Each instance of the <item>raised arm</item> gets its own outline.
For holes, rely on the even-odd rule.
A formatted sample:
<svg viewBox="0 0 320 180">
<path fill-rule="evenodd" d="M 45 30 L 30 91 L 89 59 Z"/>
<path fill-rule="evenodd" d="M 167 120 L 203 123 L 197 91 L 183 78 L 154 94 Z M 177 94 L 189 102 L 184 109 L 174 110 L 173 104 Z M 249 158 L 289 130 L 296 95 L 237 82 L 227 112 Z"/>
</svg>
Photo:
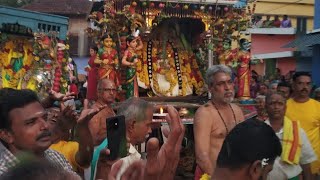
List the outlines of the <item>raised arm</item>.
<svg viewBox="0 0 320 180">
<path fill-rule="evenodd" d="M 99 58 L 98 54 L 97 56 L 94 60 L 94 63 L 97 64 L 101 64 L 102 62 L 103 61 Z"/>
<path fill-rule="evenodd" d="M 64 94 L 51 90 L 47 93 L 49 93 L 49 96 L 42 100 L 41 103 L 44 108 L 49 108 L 53 106 L 51 105 L 55 102 L 53 101 L 60 101 L 60 103 L 62 103 L 68 100 L 73 99 L 75 98 L 74 93 L 68 93 Z"/>
<path fill-rule="evenodd" d="M 133 62 L 129 62 L 128 59 L 128 55 L 129 51 L 127 49 L 124 53 L 124 55 L 122 59 L 122 64 L 126 66 L 134 66 L 134 63 Z"/>
<path fill-rule="evenodd" d="M 195 145 L 196 161 L 197 164 L 203 172 L 204 173 L 211 175 L 213 170 L 213 164 L 210 160 L 210 154 L 209 156 L 210 150 L 210 136 L 212 124 L 213 123 L 209 121 L 207 121 L 211 119 L 207 117 L 213 116 L 206 110 L 206 107 L 200 107 L 197 111 L 195 115 L 193 128 L 194 132 Z"/>
<path fill-rule="evenodd" d="M 182 140 L 184 136 L 185 128 L 180 118 L 178 113 L 174 107 L 171 106 L 167 107 L 168 113 L 166 119 L 168 123 L 171 130 L 169 133 L 168 140 L 162 145 L 160 149 L 159 141 L 155 138 L 151 138 L 147 143 L 147 155 L 148 153 L 147 161 L 143 160 L 134 162 L 128 167 L 124 173 L 121 178 L 122 180 L 127 179 L 152 180 L 170 180 L 174 179 L 176 171 L 179 161 L 180 157 L 180 153 Z M 115 180 L 117 175 L 120 170 L 122 163 L 122 159 L 113 165 L 111 171 L 108 175 L 108 180 Z"/>
<path fill-rule="evenodd" d="M 88 125 L 89 122 L 92 118 L 95 115 L 105 107 L 100 107 L 96 109 L 88 109 L 88 100 L 84 100 L 84 108 L 81 113 L 80 116 L 77 121 L 77 127 L 76 131 L 79 138 L 79 149 L 77 153 L 75 158 L 77 163 L 82 167 L 88 167 L 90 164 L 92 159 L 93 151 L 93 143 L 91 134 Z"/>
</svg>

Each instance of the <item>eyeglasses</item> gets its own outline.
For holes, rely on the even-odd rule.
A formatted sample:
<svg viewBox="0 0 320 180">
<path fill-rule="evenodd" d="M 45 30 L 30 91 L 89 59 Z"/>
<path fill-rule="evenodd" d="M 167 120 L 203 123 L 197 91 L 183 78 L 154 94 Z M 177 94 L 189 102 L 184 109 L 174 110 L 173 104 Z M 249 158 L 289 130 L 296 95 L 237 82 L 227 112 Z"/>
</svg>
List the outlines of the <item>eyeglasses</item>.
<svg viewBox="0 0 320 180">
<path fill-rule="evenodd" d="M 113 88 L 102 88 L 98 90 L 106 92 L 109 92 L 107 93 L 114 92 L 112 93 L 117 92 L 117 89 Z"/>
</svg>

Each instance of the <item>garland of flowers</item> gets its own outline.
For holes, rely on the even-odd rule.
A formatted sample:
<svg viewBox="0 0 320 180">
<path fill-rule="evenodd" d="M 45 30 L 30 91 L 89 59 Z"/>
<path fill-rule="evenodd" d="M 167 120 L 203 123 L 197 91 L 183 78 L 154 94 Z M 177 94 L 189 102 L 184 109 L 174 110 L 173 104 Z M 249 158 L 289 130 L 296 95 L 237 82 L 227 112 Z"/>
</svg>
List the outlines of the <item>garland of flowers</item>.
<svg viewBox="0 0 320 180">
<path fill-rule="evenodd" d="M 150 84 L 153 78 L 152 74 L 153 70 L 152 65 L 152 52 L 153 44 L 151 40 L 149 42 L 148 40 L 147 51 L 147 64 L 148 72 L 149 84 Z"/>
<path fill-rule="evenodd" d="M 57 67 L 55 68 L 54 77 L 53 90 L 57 92 L 60 92 L 60 85 L 62 73 L 62 66 L 61 68 L 62 64 L 63 56 L 64 54 L 61 48 L 60 47 L 57 51 Z"/>
<path fill-rule="evenodd" d="M 179 59 L 178 52 L 177 48 L 175 47 L 173 42 L 169 40 L 168 41 L 168 42 L 171 46 L 173 50 L 174 54 L 175 69 L 176 69 L 178 80 L 179 90 L 183 89 L 182 88 L 182 78 L 181 71 L 180 67 L 181 68 Z"/>
<path fill-rule="evenodd" d="M 167 73 L 166 74 L 166 80 L 170 83 L 170 87 L 166 90 L 161 90 L 159 86 L 159 82 L 158 82 L 157 78 L 153 78 L 152 80 L 153 84 L 153 89 L 154 89 L 156 93 L 164 95 L 166 95 L 170 93 L 170 95 L 172 95 L 172 91 L 177 83 L 176 80 L 175 76 L 170 72 L 169 72 Z"/>
<path fill-rule="evenodd" d="M 145 87 L 142 87 L 146 89 L 150 87 L 151 80 L 150 83 L 148 78 L 147 55 L 147 50 L 146 52 L 147 46 L 147 42 L 143 42 L 143 45 L 144 49 L 140 51 L 137 52 L 141 58 L 141 61 L 138 62 L 136 68 L 137 75 L 139 82 L 140 82 L 144 83 Z"/>
<path fill-rule="evenodd" d="M 147 51 L 148 52 L 150 52 L 146 54 L 151 54 L 151 56 L 147 56 L 147 60 L 149 57 L 148 64 L 150 66 L 152 66 L 152 70 L 151 73 L 154 72 L 156 72 L 160 74 L 165 76 L 165 79 L 169 82 L 170 86 L 167 90 L 161 90 L 159 86 L 159 82 L 158 81 L 156 76 L 155 78 L 152 74 L 152 79 L 153 87 L 154 91 L 159 94 L 166 95 L 170 93 L 171 96 L 172 94 L 172 92 L 178 81 L 177 82 L 178 77 L 176 73 L 173 73 L 178 70 L 176 68 L 172 68 L 170 67 L 174 67 L 176 63 L 174 62 L 177 62 L 173 60 L 171 61 L 169 60 L 170 69 L 169 70 L 165 70 L 157 66 L 158 65 L 154 62 L 158 60 L 157 58 L 152 58 L 157 55 L 156 49 L 154 52 L 153 49 L 153 44 L 151 40 L 148 44 Z M 175 53 L 173 53 L 177 51 L 171 50 L 173 51 L 167 58 L 171 59 Z M 172 44 L 169 43 L 171 46 L 172 48 Z M 148 45 L 150 44 L 151 46 Z"/>
<path fill-rule="evenodd" d="M 178 49 L 173 47 L 173 43 L 168 41 L 168 46 L 166 50 L 168 54 L 167 58 L 170 69 L 164 69 L 160 67 L 157 63 L 158 59 L 157 54 L 161 53 L 154 45 L 155 42 L 151 41 L 146 42 L 146 48 L 143 54 L 144 60 L 141 64 L 145 64 L 145 75 L 143 73 L 139 73 L 139 79 L 143 81 L 146 85 L 149 84 L 148 81 L 153 83 L 152 89 L 158 94 L 167 95 L 171 94 L 173 90 L 176 86 L 178 82 L 180 86 L 178 94 L 183 96 L 187 94 L 187 90 L 188 84 L 196 88 L 196 94 L 202 94 L 203 90 L 204 83 L 200 72 L 192 72 L 195 71 L 199 71 L 199 68 L 197 64 L 194 56 L 190 56 L 187 51 L 179 51 L 180 55 L 178 53 Z M 168 83 L 170 83 L 170 87 L 165 90 L 161 90 L 158 82 L 157 75 L 152 73 L 157 73 L 163 75 Z M 186 66 L 182 64 L 185 62 Z M 149 69 L 151 69 L 151 74 L 149 70 Z M 144 76 L 148 76 L 148 77 L 144 78 Z"/>
</svg>

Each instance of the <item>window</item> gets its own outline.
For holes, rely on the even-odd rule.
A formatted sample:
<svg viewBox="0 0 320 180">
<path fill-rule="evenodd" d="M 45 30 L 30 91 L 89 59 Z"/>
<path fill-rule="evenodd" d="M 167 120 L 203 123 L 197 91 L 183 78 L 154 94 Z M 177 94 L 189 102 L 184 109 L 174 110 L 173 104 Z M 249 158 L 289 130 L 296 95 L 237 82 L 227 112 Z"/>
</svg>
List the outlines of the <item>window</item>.
<svg viewBox="0 0 320 180">
<path fill-rule="evenodd" d="M 46 32 L 55 31 L 60 32 L 60 26 L 53 25 L 49 24 L 42 23 L 38 23 L 38 31 Z"/>
</svg>

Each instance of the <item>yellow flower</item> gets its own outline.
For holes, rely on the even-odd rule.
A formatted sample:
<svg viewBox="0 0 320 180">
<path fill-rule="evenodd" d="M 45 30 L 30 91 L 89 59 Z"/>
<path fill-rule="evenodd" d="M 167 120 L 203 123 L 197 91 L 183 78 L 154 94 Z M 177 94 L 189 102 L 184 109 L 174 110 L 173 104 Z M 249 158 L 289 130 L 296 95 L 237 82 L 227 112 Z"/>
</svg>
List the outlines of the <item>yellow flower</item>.
<svg viewBox="0 0 320 180">
<path fill-rule="evenodd" d="M 202 180 L 210 180 L 211 178 L 212 177 L 207 174 L 203 174 L 201 178 L 199 179 Z"/>
<path fill-rule="evenodd" d="M 34 59 L 35 61 L 39 61 L 41 59 L 37 56 L 35 56 Z"/>
<path fill-rule="evenodd" d="M 65 88 L 69 87 L 68 86 L 68 84 L 67 83 L 63 83 L 62 87 L 63 86 Z"/>
<path fill-rule="evenodd" d="M 68 43 L 65 47 L 66 50 L 69 50 L 70 47 Z"/>
</svg>

